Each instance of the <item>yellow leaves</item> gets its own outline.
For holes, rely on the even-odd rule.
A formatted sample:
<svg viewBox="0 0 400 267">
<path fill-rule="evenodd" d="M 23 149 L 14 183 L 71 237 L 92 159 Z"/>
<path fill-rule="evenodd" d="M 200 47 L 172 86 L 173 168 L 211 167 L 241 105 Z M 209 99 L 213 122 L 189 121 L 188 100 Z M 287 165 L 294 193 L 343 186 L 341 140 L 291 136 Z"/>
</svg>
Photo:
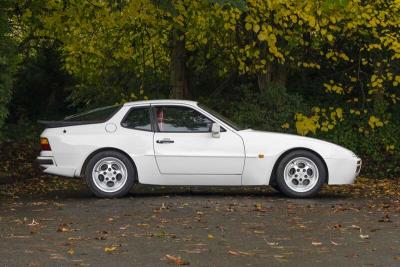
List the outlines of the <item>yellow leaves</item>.
<svg viewBox="0 0 400 267">
<path fill-rule="evenodd" d="M 315 134 L 317 129 L 319 128 L 319 122 L 318 124 L 319 116 L 315 115 L 308 117 L 300 113 L 296 113 L 295 118 L 296 121 L 295 124 L 297 132 L 301 135 L 305 135 L 311 132 Z"/>
<path fill-rule="evenodd" d="M 343 118 L 343 110 L 340 108 L 336 108 L 336 110 L 335 110 L 337 118 L 339 118 L 341 121 Z"/>
<path fill-rule="evenodd" d="M 349 61 L 350 60 L 348 56 L 344 53 L 342 52 L 343 53 L 339 53 L 339 57 L 346 61 Z"/>
<path fill-rule="evenodd" d="M 268 33 L 266 31 L 262 31 L 257 35 L 259 36 L 257 36 L 260 41 L 266 41 L 268 38 Z"/>
<path fill-rule="evenodd" d="M 327 132 L 330 130 L 334 129 L 338 121 L 343 121 L 344 117 L 344 113 L 343 109 L 339 107 L 337 108 L 329 107 L 329 113 L 327 113 L 327 109 L 318 107 L 313 107 L 311 110 L 314 114 L 310 116 L 306 116 L 300 113 L 295 114 L 296 125 L 296 129 L 299 134 L 304 135 L 310 132 L 315 133 L 318 129 L 323 132 Z"/>
<path fill-rule="evenodd" d="M 361 115 L 361 112 L 358 110 L 350 109 L 350 114 Z"/>
<path fill-rule="evenodd" d="M 281 127 L 283 129 L 289 129 L 290 126 L 289 123 L 285 122 L 287 123 L 282 124 Z"/>
<path fill-rule="evenodd" d="M 260 28 L 261 27 L 257 24 L 254 24 L 253 29 L 254 32 L 257 33 L 259 32 Z"/>
<path fill-rule="evenodd" d="M 180 14 L 179 15 L 175 17 L 175 21 L 181 26 L 183 27 L 184 25 L 184 20 L 185 20 L 183 16 Z"/>
<path fill-rule="evenodd" d="M 370 51 L 374 49 L 382 50 L 381 44 L 369 44 L 367 47 L 367 51 Z"/>
<path fill-rule="evenodd" d="M 246 23 L 245 25 L 245 29 L 249 31 L 250 30 L 251 30 L 253 26 L 252 25 L 251 23 Z"/>
<path fill-rule="evenodd" d="M 316 20 L 314 16 L 309 16 L 308 18 L 308 22 L 311 27 L 315 27 L 316 25 Z"/>
<path fill-rule="evenodd" d="M 400 83 L 400 75 L 396 75 L 393 82 L 393 86 L 398 86 Z"/>
<path fill-rule="evenodd" d="M 389 152 L 393 152 L 395 149 L 395 145 L 391 144 L 387 145 L 386 146 L 386 151 Z"/>
<path fill-rule="evenodd" d="M 373 115 L 371 115 L 368 122 L 369 126 L 373 129 L 377 127 L 381 127 L 383 126 L 383 122 L 378 118 Z"/>
<path fill-rule="evenodd" d="M 334 38 L 332 34 L 328 34 L 327 36 L 327 40 L 330 42 L 331 42 L 335 39 Z"/>
<path fill-rule="evenodd" d="M 345 91 L 341 83 L 336 84 L 335 85 L 333 80 L 329 80 L 331 81 L 328 83 L 324 83 L 325 91 L 329 93 L 333 92 L 339 94 L 344 94 Z"/>
</svg>

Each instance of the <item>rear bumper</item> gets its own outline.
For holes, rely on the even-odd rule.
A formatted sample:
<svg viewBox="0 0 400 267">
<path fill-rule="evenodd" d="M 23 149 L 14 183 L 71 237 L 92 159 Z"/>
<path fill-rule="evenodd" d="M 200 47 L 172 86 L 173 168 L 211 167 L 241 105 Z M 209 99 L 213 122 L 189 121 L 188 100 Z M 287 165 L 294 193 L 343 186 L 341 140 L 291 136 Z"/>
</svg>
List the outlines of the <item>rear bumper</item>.
<svg viewBox="0 0 400 267">
<path fill-rule="evenodd" d="M 75 168 L 72 168 L 57 166 L 52 156 L 40 156 L 36 158 L 36 162 L 38 163 L 40 167 L 43 171 L 45 173 L 57 175 L 70 177 L 74 177 L 75 175 Z"/>
<path fill-rule="evenodd" d="M 54 162 L 52 158 L 48 157 L 39 157 L 36 159 L 36 163 L 40 165 L 41 166 L 54 165 Z"/>
</svg>

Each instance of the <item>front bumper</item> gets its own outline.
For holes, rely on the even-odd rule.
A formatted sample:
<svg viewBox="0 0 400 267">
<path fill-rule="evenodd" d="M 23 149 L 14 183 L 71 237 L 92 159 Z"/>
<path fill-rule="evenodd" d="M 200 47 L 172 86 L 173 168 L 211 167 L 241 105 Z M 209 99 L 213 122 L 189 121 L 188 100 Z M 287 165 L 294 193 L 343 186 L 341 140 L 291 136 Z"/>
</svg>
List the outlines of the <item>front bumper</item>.
<svg viewBox="0 0 400 267">
<path fill-rule="evenodd" d="M 352 184 L 361 171 L 362 161 L 359 157 L 353 157 L 349 159 L 325 159 L 328 169 L 329 175 L 329 179 L 328 184 Z"/>
</svg>

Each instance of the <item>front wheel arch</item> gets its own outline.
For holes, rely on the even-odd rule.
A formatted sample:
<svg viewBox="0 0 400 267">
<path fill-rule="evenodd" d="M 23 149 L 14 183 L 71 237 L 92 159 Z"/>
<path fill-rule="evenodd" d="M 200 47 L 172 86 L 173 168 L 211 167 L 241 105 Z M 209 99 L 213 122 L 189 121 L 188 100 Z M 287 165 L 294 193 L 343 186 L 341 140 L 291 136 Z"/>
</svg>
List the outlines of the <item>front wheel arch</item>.
<svg viewBox="0 0 400 267">
<path fill-rule="evenodd" d="M 297 148 L 293 148 L 288 150 L 281 154 L 274 164 L 273 170 L 272 171 L 270 175 L 269 184 L 270 185 L 275 185 L 278 183 L 276 182 L 277 176 L 277 168 L 281 160 L 288 154 L 294 151 L 301 150 L 303 150 L 308 151 L 312 153 L 320 159 L 324 165 L 326 172 L 327 176 L 325 180 L 325 183 L 328 184 L 329 182 L 329 171 L 326 163 L 322 156 L 313 150 L 308 148 L 298 147 Z"/>
<path fill-rule="evenodd" d="M 134 176 L 135 182 L 136 183 L 138 183 L 138 173 L 136 165 L 132 158 L 124 151 L 116 148 L 110 147 L 104 147 L 106 148 L 101 148 L 94 151 L 90 154 L 86 158 L 84 162 L 80 171 L 80 176 L 81 178 L 84 177 L 85 171 L 88 163 L 92 157 L 99 153 L 106 151 L 113 151 L 118 152 L 126 156 L 132 164 L 134 168 L 135 172 L 135 178 Z"/>
</svg>

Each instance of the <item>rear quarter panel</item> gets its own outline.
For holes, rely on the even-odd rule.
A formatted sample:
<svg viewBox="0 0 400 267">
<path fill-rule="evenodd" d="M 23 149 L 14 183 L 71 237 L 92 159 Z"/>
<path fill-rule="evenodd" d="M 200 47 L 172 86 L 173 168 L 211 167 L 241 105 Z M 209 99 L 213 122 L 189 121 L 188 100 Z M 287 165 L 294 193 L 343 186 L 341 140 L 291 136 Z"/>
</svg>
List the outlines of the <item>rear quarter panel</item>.
<svg viewBox="0 0 400 267">
<path fill-rule="evenodd" d="M 153 145 L 153 132 L 140 131 L 123 128 L 120 124 L 123 117 L 130 108 L 129 106 L 124 106 L 114 117 L 105 123 L 74 126 L 46 129 L 41 136 L 48 138 L 52 149 L 52 154 L 57 165 L 64 168 L 75 168 L 75 176 L 80 176 L 84 162 L 92 153 L 104 148 L 115 149 L 122 151 L 131 157 L 135 163 L 138 172 L 144 175 L 146 170 L 143 166 L 146 165 L 151 169 L 157 170 L 154 158 Z M 107 124 L 114 124 L 116 128 L 115 132 L 107 132 L 105 128 Z"/>
</svg>

